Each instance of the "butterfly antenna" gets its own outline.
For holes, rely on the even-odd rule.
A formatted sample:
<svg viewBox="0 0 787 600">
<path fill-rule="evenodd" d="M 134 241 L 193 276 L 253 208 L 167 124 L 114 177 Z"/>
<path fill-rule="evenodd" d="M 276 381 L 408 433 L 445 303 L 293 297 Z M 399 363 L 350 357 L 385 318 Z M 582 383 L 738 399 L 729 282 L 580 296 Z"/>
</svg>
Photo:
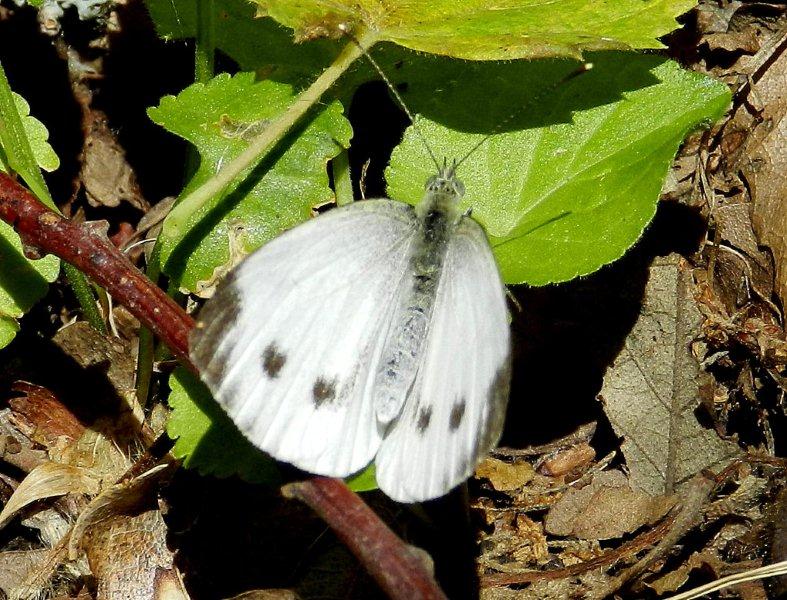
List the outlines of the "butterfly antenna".
<svg viewBox="0 0 787 600">
<path fill-rule="evenodd" d="M 351 32 L 345 30 L 344 32 L 355 45 L 360 49 L 367 60 L 377 72 L 390 90 L 397 102 L 405 112 L 417 135 L 422 142 L 435 166 L 439 171 L 440 165 L 421 130 L 411 112 L 396 88 L 395 88 L 382 69 L 369 53 L 364 49 L 360 43 Z"/>
<path fill-rule="evenodd" d="M 465 155 L 462 159 L 455 163 L 455 168 L 458 168 L 488 140 L 494 135 L 498 134 L 502 129 L 524 110 L 537 102 L 547 95 L 552 93 L 558 87 L 593 68 L 593 63 L 587 62 L 545 89 L 541 91 L 538 95 L 525 104 L 521 109 L 514 112 L 500 122 L 498 124 L 491 133 L 487 134 L 472 147 Z"/>
</svg>

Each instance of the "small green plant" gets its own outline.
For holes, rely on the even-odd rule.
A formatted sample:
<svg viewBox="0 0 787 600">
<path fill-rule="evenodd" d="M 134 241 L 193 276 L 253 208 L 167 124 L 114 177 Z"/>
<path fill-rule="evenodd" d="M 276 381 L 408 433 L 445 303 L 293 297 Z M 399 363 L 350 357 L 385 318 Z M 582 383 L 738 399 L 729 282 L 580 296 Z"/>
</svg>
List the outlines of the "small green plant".
<svg viewBox="0 0 787 600">
<path fill-rule="evenodd" d="M 720 117 L 730 101 L 727 86 L 686 70 L 656 53 L 637 50 L 661 47 L 658 38 L 676 28 L 675 18 L 694 4 L 685 0 L 624 0 L 613 2 L 508 0 L 491 11 L 485 2 L 424 1 L 397 3 L 331 1 L 146 0 L 159 34 L 168 39 L 196 38 L 198 82 L 149 109 L 150 119 L 193 144 L 200 163 L 163 227 L 151 271 L 168 275 L 172 289 L 201 294 L 230 264 L 311 215 L 314 209 L 337 199 L 347 202 L 348 159 L 353 133 L 345 112 L 359 86 L 379 76 L 361 59 L 361 49 L 370 51 L 417 117 L 421 130 L 438 157 L 457 160 L 485 139 L 458 172 L 468 188 L 463 201 L 486 230 L 507 284 L 546 285 L 586 275 L 619 258 L 637 241 L 655 213 L 661 187 L 677 149 L 687 133 Z M 272 480 L 276 473 L 208 400 L 209 394 L 190 376 L 180 371 L 172 377 L 170 436 L 176 439 L 175 454 L 200 471 L 223 475 L 238 473 L 251 480 Z M 9 163 L 43 201 L 48 199 L 37 168 L 29 168 L 31 153 L 9 138 L 10 124 L 26 123 L 28 139 L 38 141 L 37 165 L 54 166 L 41 129 L 18 101 L 11 112 L 8 85 L 0 77 L 0 166 Z M 54 259 L 28 263 L 14 234 L 0 229 L 0 235 L 34 281 L 20 297 L 12 281 L 0 280 L 0 346 L 11 340 L 18 318 L 44 291 L 59 269 Z M 393 152 L 386 173 L 389 197 L 416 204 L 433 167 L 411 126 Z M 234 60 L 242 72 L 212 76 L 212 59 L 216 48 Z M 594 65 L 588 73 L 559 85 L 583 60 Z M 358 43 L 338 34 L 351 30 Z"/>
<path fill-rule="evenodd" d="M 490 136 L 459 171 L 467 187 L 465 202 L 488 233 L 507 284 L 545 285 L 588 274 L 621 256 L 640 236 L 652 217 L 670 163 L 686 133 L 718 118 L 729 104 L 728 88 L 659 56 L 631 50 L 659 46 L 656 38 L 675 28 L 674 17 L 690 5 L 682 2 L 626 2 L 606 4 L 567 1 L 558 3 L 510 2 L 506 12 L 486 11 L 483 3 L 428 3 L 380 8 L 379 3 L 257 2 L 269 18 L 253 19 L 253 7 L 241 1 L 218 2 L 211 36 L 200 30 L 196 3 L 147 2 L 161 36 L 212 39 L 245 70 L 260 69 L 269 76 L 259 79 L 246 72 L 196 84 L 150 110 L 152 120 L 193 143 L 200 156 L 200 167 L 183 194 L 184 201 L 170 216 L 160 239 L 161 268 L 182 291 L 196 292 L 230 261 L 230 230 L 240 221 L 244 230 L 244 250 L 249 252 L 310 215 L 312 209 L 333 199 L 325 164 L 345 152 L 352 142 L 352 130 L 343 112 L 361 84 L 377 76 L 362 60 L 349 67 L 353 44 L 346 39 L 291 42 L 288 26 L 302 39 L 336 31 L 338 23 L 350 23 L 395 85 L 407 84 L 402 94 L 438 157 L 459 158 L 486 136 Z M 189 397 L 197 385 L 175 387 L 174 415 L 167 431 L 177 440 L 174 452 L 196 468 L 213 473 L 250 472 L 245 460 L 257 460 L 253 453 L 204 452 L 213 440 L 235 435 L 240 446 L 246 444 L 228 421 Z M 393 153 L 386 174 L 389 197 L 416 204 L 432 168 L 423 145 L 410 127 Z M 269 134 L 293 107 L 306 114 L 295 129 L 284 128 L 239 169 L 239 176 L 216 184 L 215 176 L 255 144 L 254 136 Z M 309 83 L 330 67 L 340 69 L 332 85 L 309 97 Z M 564 84 L 556 85 L 577 67 L 579 58 L 593 63 L 593 70 Z M 349 179 L 345 159 L 334 164 L 335 181 Z M 301 106 L 304 96 L 312 98 L 310 106 Z"/>
</svg>

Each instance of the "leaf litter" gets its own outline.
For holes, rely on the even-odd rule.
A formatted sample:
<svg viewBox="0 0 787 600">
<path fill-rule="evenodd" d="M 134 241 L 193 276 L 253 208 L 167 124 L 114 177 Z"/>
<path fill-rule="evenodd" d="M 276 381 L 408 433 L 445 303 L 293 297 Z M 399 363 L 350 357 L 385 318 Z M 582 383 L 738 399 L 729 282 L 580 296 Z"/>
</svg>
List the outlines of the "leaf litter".
<svg viewBox="0 0 787 600">
<path fill-rule="evenodd" d="M 693 136 L 677 159 L 663 202 L 690 207 L 709 221 L 698 247 L 677 256 L 670 249 L 648 262 L 636 312 L 599 377 L 596 423 L 561 437 L 564 425 L 542 424 L 550 440 L 538 446 L 502 449 L 481 466 L 469 488 L 479 556 L 475 564 L 482 598 L 638 597 L 675 592 L 693 584 L 784 559 L 784 492 L 783 432 L 787 349 L 780 310 L 785 298 L 784 252 L 786 222 L 775 199 L 783 188 L 783 68 L 783 14 L 771 4 L 724 2 L 703 2 L 696 11 L 698 59 L 692 65 L 734 84 L 739 91 L 731 118 L 709 133 Z M 58 598 L 187 598 L 186 586 L 197 597 L 276 598 L 314 597 L 334 583 L 330 597 L 375 597 L 351 558 L 308 513 L 246 484 L 172 473 L 169 465 L 137 470 L 149 457 L 143 449 L 161 430 L 136 402 L 134 382 L 137 336 L 107 338 L 78 323 L 57 333 L 54 344 L 68 360 L 68 376 L 102 381 L 102 386 L 81 385 L 80 403 L 61 395 L 57 387 L 15 365 L 2 366 L 3 389 L 13 393 L 0 415 L 2 458 L 13 470 L 2 475 L 4 507 L 0 519 L 21 550 L 9 546 L 0 553 L 0 587 L 12 597 L 33 597 L 43 591 Z M 233 572 L 218 554 L 236 558 L 251 546 L 256 568 L 288 575 L 258 579 L 272 584 L 263 590 L 250 575 Z M 375 508 L 401 532 L 418 527 L 419 520 L 371 494 Z M 732 589 L 741 598 L 767 598 L 762 581 L 751 581 Z M 283 541 L 297 548 L 278 557 L 269 549 Z M 172 537 L 183 558 L 181 569 L 167 540 Z M 211 576 L 223 576 L 233 584 L 209 584 Z M 248 538 L 275 529 L 263 543 Z M 41 533 L 34 544 L 19 530 Z M 125 198 L 114 198 L 105 205 L 115 210 Z M 646 235 L 664 234 L 657 221 Z M 270 545 L 266 555 L 254 543 Z M 578 368 L 566 360 L 562 369 Z"/>
</svg>

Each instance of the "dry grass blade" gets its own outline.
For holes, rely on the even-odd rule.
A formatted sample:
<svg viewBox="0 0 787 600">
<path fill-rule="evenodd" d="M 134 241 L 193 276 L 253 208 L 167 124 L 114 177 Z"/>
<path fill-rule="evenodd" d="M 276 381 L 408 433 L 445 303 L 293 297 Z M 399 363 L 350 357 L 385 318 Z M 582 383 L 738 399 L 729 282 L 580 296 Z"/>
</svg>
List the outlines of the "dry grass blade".
<svg viewBox="0 0 787 600">
<path fill-rule="evenodd" d="M 98 493 L 100 484 L 87 470 L 74 466 L 50 462 L 40 465 L 31 471 L 19 486 L 0 513 L 0 528 L 6 525 L 10 519 L 26 506 L 38 500 L 73 493 L 83 493 L 91 495 Z"/>
<path fill-rule="evenodd" d="M 730 575 L 679 594 L 667 598 L 664 600 L 691 600 L 736 584 L 759 579 L 787 574 L 787 561 L 783 561 L 773 564 Z"/>
</svg>

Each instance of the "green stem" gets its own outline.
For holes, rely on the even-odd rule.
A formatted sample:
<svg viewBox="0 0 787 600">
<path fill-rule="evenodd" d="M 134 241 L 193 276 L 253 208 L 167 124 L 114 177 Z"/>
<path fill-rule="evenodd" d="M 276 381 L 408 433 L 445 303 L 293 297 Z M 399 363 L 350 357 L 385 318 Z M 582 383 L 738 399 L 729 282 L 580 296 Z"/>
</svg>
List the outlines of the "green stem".
<svg viewBox="0 0 787 600">
<path fill-rule="evenodd" d="M 345 149 L 331 161 L 331 165 L 337 205 L 341 206 L 352 203 L 354 199 L 351 177 L 348 151 Z"/>
<path fill-rule="evenodd" d="M 204 83 L 208 81 L 213 77 L 215 70 L 214 66 L 215 56 L 215 34 L 214 11 L 214 0 L 198 0 L 197 5 L 197 17 L 198 19 L 195 52 L 195 81 Z"/>
<path fill-rule="evenodd" d="M 310 87 L 303 91 L 283 114 L 265 128 L 259 136 L 255 138 L 243 152 L 223 167 L 214 177 L 182 199 L 165 220 L 162 233 L 166 239 L 180 240 L 185 233 L 187 221 L 191 215 L 200 209 L 211 198 L 219 194 L 242 174 L 253 166 L 273 144 L 282 139 L 289 129 L 305 114 L 351 65 L 358 58 L 379 39 L 376 33 L 366 31 L 356 40 L 348 43 L 334 61 Z"/>
<path fill-rule="evenodd" d="M 95 296 L 92 288 L 84 274 L 73 266 L 63 261 L 62 268 L 78 302 L 85 318 L 91 325 L 95 329 L 103 334 L 107 333 L 105 322 L 97 305 Z"/>
</svg>

